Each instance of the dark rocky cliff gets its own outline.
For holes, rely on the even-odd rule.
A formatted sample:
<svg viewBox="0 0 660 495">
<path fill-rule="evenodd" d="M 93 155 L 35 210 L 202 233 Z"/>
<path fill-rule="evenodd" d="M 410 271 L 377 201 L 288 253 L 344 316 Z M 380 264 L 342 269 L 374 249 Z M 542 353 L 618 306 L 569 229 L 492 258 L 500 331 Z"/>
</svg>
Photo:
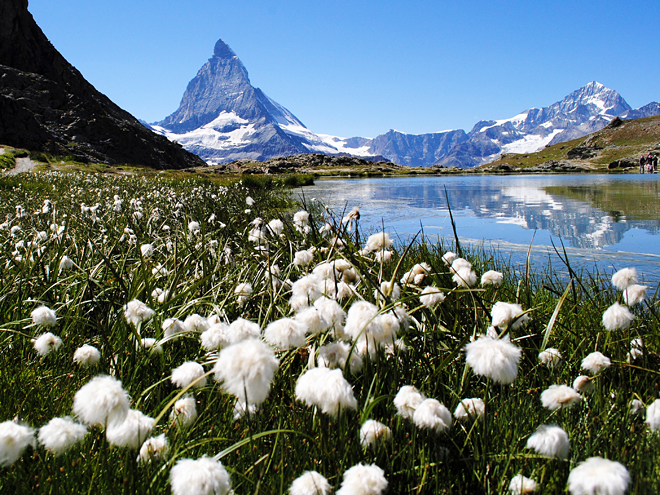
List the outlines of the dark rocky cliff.
<svg viewBox="0 0 660 495">
<path fill-rule="evenodd" d="M 201 159 L 145 127 L 135 118 L 93 87 L 50 43 L 29 12 L 27 0 L 3 0 L 0 4 L 0 143 L 12 146 L 64 155 L 72 155 L 84 160 L 112 163 L 139 164 L 161 169 L 170 168 L 182 168 L 205 165 Z"/>
</svg>

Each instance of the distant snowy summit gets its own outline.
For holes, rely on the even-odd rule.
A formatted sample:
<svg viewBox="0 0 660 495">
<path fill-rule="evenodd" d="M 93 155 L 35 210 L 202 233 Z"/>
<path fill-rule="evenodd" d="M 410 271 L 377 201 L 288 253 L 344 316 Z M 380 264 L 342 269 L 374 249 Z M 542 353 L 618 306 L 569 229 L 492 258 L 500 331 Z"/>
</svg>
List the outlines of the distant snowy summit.
<svg viewBox="0 0 660 495">
<path fill-rule="evenodd" d="M 222 39 L 215 44 L 214 54 L 189 83 L 177 111 L 162 121 L 151 124 L 151 128 L 200 156 L 209 164 L 224 163 L 239 159 L 264 160 L 303 153 L 344 154 L 366 158 L 387 159 L 395 163 L 412 166 L 440 165 L 467 168 L 494 161 L 503 153 L 528 153 L 538 151 L 547 145 L 578 138 L 604 128 L 614 117 L 639 118 L 660 114 L 660 105 L 654 102 L 634 111 L 617 92 L 597 82 L 592 82 L 566 96 L 563 100 L 546 107 L 529 109 L 509 119 L 479 121 L 468 134 L 463 129 L 416 135 L 392 130 L 375 138 L 344 138 L 312 132 L 288 110 L 251 85 L 246 68 L 234 52 Z"/>
</svg>

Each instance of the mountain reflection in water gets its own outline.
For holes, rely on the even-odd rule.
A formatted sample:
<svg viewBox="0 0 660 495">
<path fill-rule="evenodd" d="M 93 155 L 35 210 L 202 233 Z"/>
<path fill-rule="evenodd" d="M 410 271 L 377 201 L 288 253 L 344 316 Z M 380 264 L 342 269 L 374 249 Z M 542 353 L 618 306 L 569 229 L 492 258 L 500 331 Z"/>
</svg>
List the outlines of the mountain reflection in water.
<svg viewBox="0 0 660 495">
<path fill-rule="evenodd" d="M 338 213 L 356 206 L 360 208 L 362 229 L 374 230 L 382 227 L 405 238 L 423 228 L 426 235 L 446 236 L 451 243 L 453 236 L 447 205 L 447 197 L 456 223 L 459 237 L 465 240 L 482 241 L 513 249 L 526 249 L 534 236 L 534 246 L 563 245 L 577 249 L 580 255 L 596 259 L 621 252 L 650 255 L 648 261 L 660 275 L 660 244 L 658 237 L 660 229 L 660 175 L 603 175 L 469 176 L 318 180 L 314 186 L 303 188 L 306 199 L 314 197 Z M 613 267 L 625 262 L 619 255 L 620 263 L 612 262 Z"/>
</svg>

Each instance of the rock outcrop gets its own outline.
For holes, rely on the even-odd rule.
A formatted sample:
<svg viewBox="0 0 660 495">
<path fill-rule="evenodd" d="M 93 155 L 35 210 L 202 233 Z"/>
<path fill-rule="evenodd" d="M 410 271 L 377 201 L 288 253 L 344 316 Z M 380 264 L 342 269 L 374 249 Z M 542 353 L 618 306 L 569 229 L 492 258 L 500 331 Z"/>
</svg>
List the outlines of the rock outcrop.
<svg viewBox="0 0 660 495">
<path fill-rule="evenodd" d="M 3 0 L 0 4 L 0 143 L 16 147 L 62 155 L 71 155 L 82 161 L 94 161 L 112 164 L 121 163 L 144 165 L 160 169 L 193 167 L 205 164 L 201 159 L 145 127 L 135 118 L 93 87 L 52 45 L 29 13 L 27 0 Z"/>
</svg>

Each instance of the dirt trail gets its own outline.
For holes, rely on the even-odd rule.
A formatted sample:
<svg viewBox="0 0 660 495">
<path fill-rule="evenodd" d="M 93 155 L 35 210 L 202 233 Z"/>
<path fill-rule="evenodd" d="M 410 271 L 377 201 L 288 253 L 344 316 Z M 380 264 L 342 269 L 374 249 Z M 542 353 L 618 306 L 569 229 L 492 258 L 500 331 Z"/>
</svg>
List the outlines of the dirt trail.
<svg viewBox="0 0 660 495">
<path fill-rule="evenodd" d="M 25 157 L 23 158 L 15 158 L 15 167 L 5 172 L 8 175 L 18 175 L 16 174 L 27 172 L 36 167 L 39 164 L 36 162 L 31 160 L 30 158 Z"/>
</svg>

